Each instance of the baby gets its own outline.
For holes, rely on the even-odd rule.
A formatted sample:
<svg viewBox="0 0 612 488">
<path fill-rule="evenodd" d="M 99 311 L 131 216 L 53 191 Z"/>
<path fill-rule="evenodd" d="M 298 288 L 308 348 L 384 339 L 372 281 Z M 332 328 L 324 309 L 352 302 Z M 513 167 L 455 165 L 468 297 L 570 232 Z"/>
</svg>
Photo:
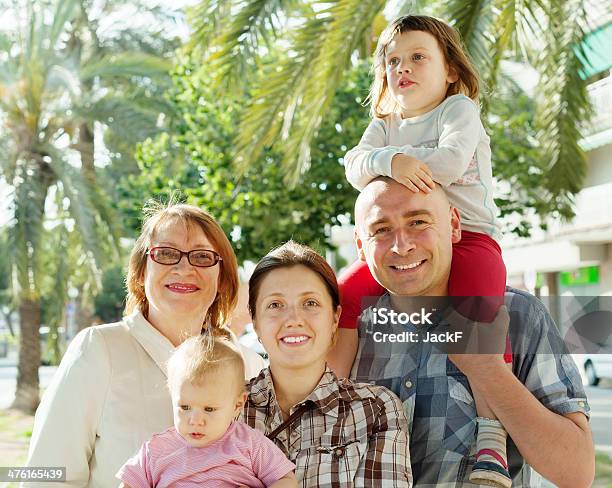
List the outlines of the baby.
<svg viewBox="0 0 612 488">
<path fill-rule="evenodd" d="M 137 454 L 125 463 L 117 474 L 124 488 L 175 487 L 205 487 L 234 488 L 241 486 L 255 487 L 296 488 L 297 482 L 294 473 L 295 465 L 262 433 L 235 419 L 243 407 L 247 395 L 244 388 L 244 363 L 241 355 L 229 340 L 204 335 L 187 339 L 175 350 L 168 363 L 168 385 L 171 395 L 174 413 L 174 427 L 153 435 L 151 439 L 144 443 Z"/>
</svg>

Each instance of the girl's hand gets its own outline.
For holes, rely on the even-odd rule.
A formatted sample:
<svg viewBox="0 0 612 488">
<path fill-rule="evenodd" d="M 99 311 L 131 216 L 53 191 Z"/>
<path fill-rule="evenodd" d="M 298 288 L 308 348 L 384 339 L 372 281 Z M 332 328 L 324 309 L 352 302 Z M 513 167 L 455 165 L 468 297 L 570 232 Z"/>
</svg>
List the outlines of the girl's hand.
<svg viewBox="0 0 612 488">
<path fill-rule="evenodd" d="M 429 194 L 434 188 L 435 183 L 432 179 L 432 173 L 428 166 L 423 162 L 411 156 L 399 153 L 393 156 L 391 164 L 392 178 L 402 184 L 415 193 L 422 191 Z"/>
</svg>

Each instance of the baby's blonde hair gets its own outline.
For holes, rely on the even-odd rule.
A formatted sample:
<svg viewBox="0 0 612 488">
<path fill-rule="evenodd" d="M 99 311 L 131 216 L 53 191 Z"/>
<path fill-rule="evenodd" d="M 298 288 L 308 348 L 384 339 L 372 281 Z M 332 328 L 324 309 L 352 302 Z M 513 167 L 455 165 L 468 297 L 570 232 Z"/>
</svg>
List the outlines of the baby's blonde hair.
<svg viewBox="0 0 612 488">
<path fill-rule="evenodd" d="M 478 100 L 480 81 L 477 73 L 463 47 L 460 35 L 456 29 L 442 21 L 430 16 L 406 15 L 395 20 L 381 33 L 374 56 L 372 70 L 374 74 L 374 80 L 370 88 L 368 99 L 371 104 L 370 112 L 373 117 L 383 118 L 394 112 L 399 112 L 398 104 L 389 96 L 386 74 L 386 66 L 385 61 L 386 49 L 396 35 L 412 31 L 422 31 L 431 34 L 437 41 L 449 69 L 455 70 L 459 80 L 449 85 L 445 98 L 461 93 L 476 101 Z"/>
<path fill-rule="evenodd" d="M 240 392 L 244 391 L 245 379 L 245 368 L 242 355 L 233 343 L 226 338 L 213 336 L 206 333 L 185 340 L 175 351 L 170 358 L 167 365 L 168 388 L 171 392 L 185 382 L 198 386 L 204 386 L 207 376 L 217 374 L 229 374 L 239 386 Z"/>
</svg>

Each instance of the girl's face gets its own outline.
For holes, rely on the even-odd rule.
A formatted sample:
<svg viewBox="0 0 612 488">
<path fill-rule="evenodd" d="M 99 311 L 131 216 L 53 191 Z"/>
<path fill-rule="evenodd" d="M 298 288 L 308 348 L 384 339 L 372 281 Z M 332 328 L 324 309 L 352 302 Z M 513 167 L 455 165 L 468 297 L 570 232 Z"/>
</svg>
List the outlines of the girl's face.
<svg viewBox="0 0 612 488">
<path fill-rule="evenodd" d="M 340 307 L 334 308 L 331 297 L 323 280 L 317 273 L 302 265 L 291 266 L 293 267 L 279 268 L 268 273 L 261 282 L 256 302 L 256 316 L 253 321 L 255 329 L 269 355 L 271 366 L 292 369 L 316 367 L 325 363 L 325 359 L 332 342 L 332 337 L 337 327 L 340 314 Z"/>
<path fill-rule="evenodd" d="M 158 326 L 163 323 L 170 324 L 180 324 L 184 320 L 198 319 L 203 321 L 205 315 L 217 295 L 218 281 L 221 262 L 211 267 L 198 267 L 191 265 L 188 261 L 187 256 L 183 255 L 179 263 L 172 265 L 165 265 L 157 263 L 148 256 L 144 277 L 145 294 L 149 304 L 149 319 L 153 324 Z M 178 220 L 168 220 L 157 229 L 154 240 L 149 247 L 167 246 L 187 252 L 196 249 L 205 249 L 217 251 L 199 225 L 186 226 Z"/>
<path fill-rule="evenodd" d="M 440 104 L 445 98 L 449 84 L 457 81 L 458 77 L 454 70 L 449 67 L 435 37 L 428 32 L 420 31 L 408 31 L 395 36 L 387 46 L 385 56 L 386 76 L 389 92 L 401 109 L 402 118 L 412 117 L 424 114 L 432 110 Z"/>
</svg>

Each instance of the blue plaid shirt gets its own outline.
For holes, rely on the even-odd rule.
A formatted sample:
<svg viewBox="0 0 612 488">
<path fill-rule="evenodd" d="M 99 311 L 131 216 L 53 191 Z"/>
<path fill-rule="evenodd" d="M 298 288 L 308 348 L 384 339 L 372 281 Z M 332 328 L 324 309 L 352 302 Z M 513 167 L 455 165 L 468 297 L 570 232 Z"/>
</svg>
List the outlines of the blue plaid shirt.
<svg viewBox="0 0 612 488">
<path fill-rule="evenodd" d="M 380 325 L 372 325 L 372 308 L 368 308 L 361 315 L 359 351 L 352 372 L 357 382 L 369 382 L 387 387 L 401 398 L 410 424 L 410 452 L 414 485 L 421 488 L 438 487 L 446 488 L 477 487 L 467 480 L 475 460 L 476 407 L 467 377 L 442 353 L 429 343 L 407 342 L 400 343 L 374 342 L 371 331 L 384 331 Z M 513 355 L 513 373 L 542 404 L 554 412 L 562 415 L 574 412 L 582 412 L 588 416 L 589 408 L 577 367 L 569 354 L 561 353 L 563 345 L 556 325 L 541 302 L 529 294 L 508 287 L 505 300 L 510 317 L 509 333 Z M 526 463 L 509 436 L 508 441 L 508 462 L 514 488 L 531 488 L 542 486 L 542 477 Z M 377 302 L 377 307 L 391 309 L 390 297 L 387 293 Z M 433 332 L 447 324 L 434 322 L 427 330 Z M 406 325 L 401 330 L 416 331 L 414 325 Z"/>
</svg>

